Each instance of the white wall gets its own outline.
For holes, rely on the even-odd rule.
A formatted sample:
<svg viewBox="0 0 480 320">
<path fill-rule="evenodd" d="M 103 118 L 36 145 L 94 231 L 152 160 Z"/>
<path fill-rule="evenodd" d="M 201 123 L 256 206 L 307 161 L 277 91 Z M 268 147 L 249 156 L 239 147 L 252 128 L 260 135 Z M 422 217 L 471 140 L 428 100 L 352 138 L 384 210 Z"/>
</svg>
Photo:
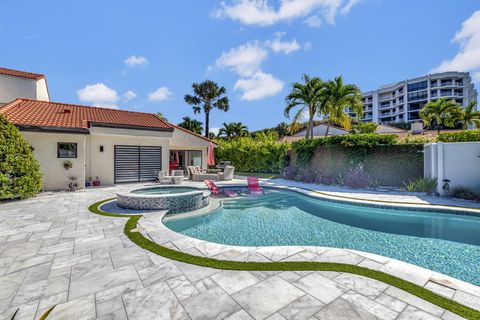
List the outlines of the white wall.
<svg viewBox="0 0 480 320">
<path fill-rule="evenodd" d="M 50 100 L 46 79 L 44 78 L 36 81 L 36 99 L 39 100 L 46 101 L 50 101 Z"/>
<path fill-rule="evenodd" d="M 449 179 L 451 188 L 458 186 L 464 186 L 476 191 L 480 191 L 480 142 L 470 142 L 448 143 L 438 142 L 440 143 L 428 144 L 424 146 L 425 161 L 424 166 L 424 172 L 425 176 L 437 177 L 438 181 L 438 192 L 442 193 L 443 179 Z"/>
<path fill-rule="evenodd" d="M 114 145 L 120 145 L 158 146 L 162 147 L 162 169 L 168 169 L 169 155 L 169 141 L 172 134 L 171 132 L 152 131 L 124 129 L 104 128 L 90 128 L 90 136 L 87 137 L 86 177 L 87 179 L 91 176 L 94 180 L 98 175 L 102 185 L 114 185 Z M 100 146 L 104 146 L 104 151 L 100 152 Z"/>
<path fill-rule="evenodd" d="M 193 134 L 189 134 L 179 129 L 175 128 L 172 137 L 170 141 L 170 150 L 197 150 L 202 151 L 202 165 L 203 169 L 207 169 L 208 147 L 210 142 L 194 135 Z"/>
<path fill-rule="evenodd" d="M 0 74 L 0 103 L 4 104 L 12 101 L 18 98 L 25 98 L 36 99 L 37 95 L 37 82 L 35 79 L 31 79 L 16 77 L 9 76 Z"/>
<path fill-rule="evenodd" d="M 79 188 L 83 188 L 85 179 L 85 148 L 86 136 L 81 134 L 71 134 L 49 133 L 30 132 L 22 131 L 22 134 L 34 149 L 33 153 L 40 165 L 42 174 L 43 190 L 68 190 L 68 185 L 72 176 L 77 178 Z M 66 142 L 77 143 L 77 158 L 57 158 L 57 142 Z M 66 160 L 70 160 L 74 166 L 69 170 L 65 170 L 63 164 Z"/>
</svg>

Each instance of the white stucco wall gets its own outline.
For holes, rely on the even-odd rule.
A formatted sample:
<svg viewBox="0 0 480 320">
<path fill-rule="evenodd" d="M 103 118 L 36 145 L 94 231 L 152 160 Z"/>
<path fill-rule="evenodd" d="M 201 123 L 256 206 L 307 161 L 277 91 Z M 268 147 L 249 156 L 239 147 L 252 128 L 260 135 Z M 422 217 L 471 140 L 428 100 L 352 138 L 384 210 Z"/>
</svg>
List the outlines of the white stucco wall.
<svg viewBox="0 0 480 320">
<path fill-rule="evenodd" d="M 37 95 L 37 81 L 33 79 L 22 78 L 18 77 L 14 77 L 0 74 L 0 103 L 4 104 L 12 101 L 18 98 L 23 98 L 36 99 Z"/>
<path fill-rule="evenodd" d="M 202 167 L 206 170 L 208 166 L 207 164 L 208 150 L 209 144 L 210 142 L 194 135 L 185 132 L 179 129 L 175 129 L 173 133 L 172 138 L 170 141 L 170 150 L 197 150 L 202 151 Z"/>
<path fill-rule="evenodd" d="M 49 93 L 48 90 L 47 83 L 45 78 L 44 78 L 42 79 L 41 79 L 36 82 L 36 98 L 37 100 L 46 101 L 50 101 Z"/>
<path fill-rule="evenodd" d="M 76 177 L 80 188 L 84 187 L 85 175 L 85 149 L 86 135 L 76 134 L 45 133 L 33 132 L 28 132 L 22 131 L 22 134 L 34 149 L 34 155 L 40 165 L 42 174 L 43 188 L 48 191 L 55 190 L 67 190 L 70 181 L 70 177 Z M 64 142 L 77 143 L 77 158 L 57 158 L 57 142 Z M 69 170 L 65 170 L 63 164 L 66 160 L 70 160 L 74 166 Z"/>
<path fill-rule="evenodd" d="M 140 130 L 105 128 L 90 128 L 90 135 L 87 139 L 86 174 L 86 178 L 92 177 L 94 179 L 98 176 L 102 185 L 114 185 L 114 145 L 158 146 L 162 147 L 162 169 L 168 168 L 169 154 L 169 141 L 173 133 L 168 132 Z M 100 152 L 100 146 L 104 146 L 104 151 Z"/>
<path fill-rule="evenodd" d="M 480 142 L 440 143 L 428 144 L 424 146 L 425 158 L 425 176 L 437 177 L 438 181 L 438 192 L 442 193 L 442 179 L 449 179 L 451 188 L 458 186 L 464 186 L 476 191 L 480 191 Z"/>
</svg>

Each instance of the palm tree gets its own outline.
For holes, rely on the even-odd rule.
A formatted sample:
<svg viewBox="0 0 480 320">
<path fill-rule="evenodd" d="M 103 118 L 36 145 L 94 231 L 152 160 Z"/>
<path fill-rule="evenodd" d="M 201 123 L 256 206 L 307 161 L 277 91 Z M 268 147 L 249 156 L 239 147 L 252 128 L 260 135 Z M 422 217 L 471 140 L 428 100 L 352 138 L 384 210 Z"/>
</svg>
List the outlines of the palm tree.
<svg viewBox="0 0 480 320">
<path fill-rule="evenodd" d="M 477 101 L 472 100 L 463 110 L 462 120 L 463 126 L 464 129 L 468 129 L 469 126 L 474 126 L 478 128 L 480 125 L 480 111 L 477 111 Z"/>
<path fill-rule="evenodd" d="M 193 132 L 198 134 L 202 134 L 203 130 L 202 126 L 202 122 L 191 118 L 187 116 L 182 118 L 183 121 L 178 124 L 178 126 L 186 129 Z"/>
<path fill-rule="evenodd" d="M 218 84 L 210 80 L 206 80 L 200 83 L 193 83 L 192 86 L 194 94 L 192 95 L 187 94 L 183 97 L 187 104 L 193 105 L 193 109 L 194 113 L 201 113 L 202 107 L 205 114 L 205 137 L 209 138 L 209 119 L 210 111 L 215 108 L 226 112 L 229 108 L 229 101 L 228 97 L 222 95 L 226 94 L 226 90 L 224 86 L 219 87 Z"/>
<path fill-rule="evenodd" d="M 161 112 L 157 112 L 157 117 L 164 121 L 168 122 L 168 120 Z"/>
<path fill-rule="evenodd" d="M 304 118 L 305 115 L 308 114 L 308 122 L 305 137 L 306 139 L 313 138 L 313 119 L 314 117 L 322 107 L 324 98 L 324 82 L 318 77 L 311 77 L 305 74 L 302 77 L 303 83 L 298 82 L 292 83 L 292 90 L 285 99 L 287 104 L 287 106 L 284 111 L 285 117 L 290 118 L 290 111 L 295 108 L 300 106 L 300 108 L 294 116 L 292 123 L 298 123 L 300 119 Z"/>
<path fill-rule="evenodd" d="M 321 114 L 326 117 L 327 127 L 325 135 L 328 136 L 330 125 L 333 123 L 341 126 L 347 129 L 351 129 L 351 119 L 349 115 L 345 110 L 349 106 L 357 116 L 361 116 L 363 112 L 363 107 L 361 91 L 356 85 L 350 84 L 344 84 L 342 76 L 338 76 L 333 80 L 328 81 L 325 85 L 325 90 L 326 100 L 320 111 Z"/>
<path fill-rule="evenodd" d="M 228 139 L 230 139 L 236 137 L 240 137 L 248 135 L 248 131 L 247 127 L 240 122 L 233 122 L 235 123 L 226 124 L 228 123 L 223 123 L 223 128 L 220 128 L 218 135 L 220 137 L 224 137 Z"/>
<path fill-rule="evenodd" d="M 462 119 L 462 114 L 463 112 L 456 102 L 453 100 L 447 100 L 447 98 L 441 98 L 434 101 L 429 101 L 419 113 L 423 121 L 426 126 L 431 126 L 436 127 L 438 134 L 442 126 L 450 127 L 454 127 L 456 122 Z"/>
</svg>

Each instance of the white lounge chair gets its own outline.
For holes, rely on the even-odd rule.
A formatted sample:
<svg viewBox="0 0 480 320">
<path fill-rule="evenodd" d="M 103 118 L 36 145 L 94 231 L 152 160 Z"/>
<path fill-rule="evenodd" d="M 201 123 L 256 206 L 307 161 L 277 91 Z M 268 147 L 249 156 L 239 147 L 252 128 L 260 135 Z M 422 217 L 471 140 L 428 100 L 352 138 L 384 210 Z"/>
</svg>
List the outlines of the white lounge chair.
<svg viewBox="0 0 480 320">
<path fill-rule="evenodd" d="M 167 171 L 163 170 L 162 170 L 158 172 L 157 182 L 161 184 L 171 184 L 173 180 L 173 178 L 172 176 L 168 176 Z"/>
</svg>

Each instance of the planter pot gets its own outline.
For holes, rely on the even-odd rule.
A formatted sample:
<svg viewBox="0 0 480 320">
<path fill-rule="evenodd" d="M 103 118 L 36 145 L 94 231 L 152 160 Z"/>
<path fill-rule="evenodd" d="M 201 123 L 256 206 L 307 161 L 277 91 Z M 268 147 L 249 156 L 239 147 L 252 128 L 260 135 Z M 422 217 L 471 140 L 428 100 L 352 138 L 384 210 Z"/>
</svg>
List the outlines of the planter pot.
<svg viewBox="0 0 480 320">
<path fill-rule="evenodd" d="M 100 181 L 98 180 L 94 180 L 96 181 L 92 181 L 92 185 L 95 186 L 100 186 Z"/>
<path fill-rule="evenodd" d="M 90 187 L 91 185 L 91 183 L 89 182 L 85 182 L 85 187 Z"/>
</svg>

